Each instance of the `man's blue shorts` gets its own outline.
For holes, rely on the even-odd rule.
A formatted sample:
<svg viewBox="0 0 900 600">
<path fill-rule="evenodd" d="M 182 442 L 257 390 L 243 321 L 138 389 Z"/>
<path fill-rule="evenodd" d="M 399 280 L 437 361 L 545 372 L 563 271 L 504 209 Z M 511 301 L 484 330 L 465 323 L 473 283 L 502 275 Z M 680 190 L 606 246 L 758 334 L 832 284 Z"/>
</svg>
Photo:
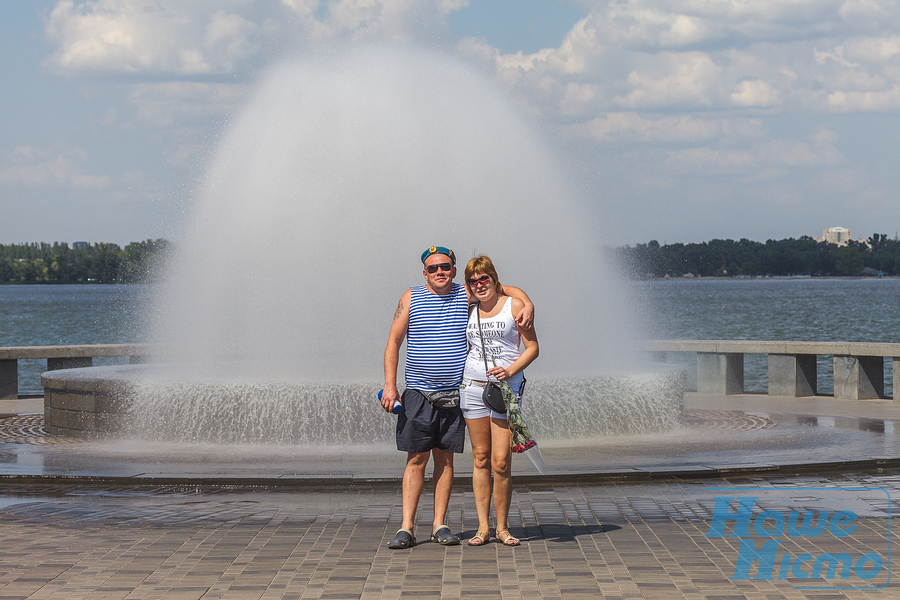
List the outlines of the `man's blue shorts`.
<svg viewBox="0 0 900 600">
<path fill-rule="evenodd" d="M 426 452 L 435 448 L 449 452 L 459 453 L 463 451 L 465 436 L 465 422 L 460 408 L 442 409 L 434 408 L 420 391 L 406 388 L 402 395 L 403 410 L 398 417 L 396 433 L 397 450 L 408 452 Z"/>
</svg>

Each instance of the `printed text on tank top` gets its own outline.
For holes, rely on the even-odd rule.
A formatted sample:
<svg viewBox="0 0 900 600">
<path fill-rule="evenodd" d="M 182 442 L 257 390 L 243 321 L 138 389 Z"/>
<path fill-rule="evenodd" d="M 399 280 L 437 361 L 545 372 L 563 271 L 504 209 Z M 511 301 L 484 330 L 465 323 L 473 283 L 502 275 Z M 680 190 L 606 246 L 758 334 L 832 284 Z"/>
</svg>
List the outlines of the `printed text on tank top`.
<svg viewBox="0 0 900 600">
<path fill-rule="evenodd" d="M 478 381 L 486 380 L 484 361 L 481 344 L 483 338 L 487 359 L 488 367 L 499 366 L 507 367 L 514 362 L 521 354 L 519 347 L 520 335 L 512 315 L 511 304 L 512 298 L 506 297 L 499 310 L 492 316 L 481 316 L 481 326 L 479 334 L 478 320 L 474 312 L 478 308 L 473 308 L 467 327 L 467 337 L 469 344 L 469 353 L 467 357 L 464 377 Z"/>
</svg>

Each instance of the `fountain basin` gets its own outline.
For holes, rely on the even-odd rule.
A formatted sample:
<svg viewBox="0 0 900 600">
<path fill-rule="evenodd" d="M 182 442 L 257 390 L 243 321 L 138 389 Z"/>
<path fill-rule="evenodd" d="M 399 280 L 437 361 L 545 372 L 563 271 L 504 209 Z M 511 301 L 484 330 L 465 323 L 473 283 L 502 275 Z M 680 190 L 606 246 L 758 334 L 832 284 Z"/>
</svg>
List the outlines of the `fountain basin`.
<svg viewBox="0 0 900 600">
<path fill-rule="evenodd" d="M 395 418 L 384 413 L 376 399 L 379 383 L 318 383 L 211 378 L 207 380 L 179 369 L 155 365 L 123 365 L 59 370 L 43 373 L 45 432 L 55 435 L 86 439 L 125 438 L 186 443 L 347 446 L 353 444 L 387 445 L 393 443 Z M 660 365 L 644 372 L 569 379 L 547 379 L 528 383 L 523 404 L 523 413 L 537 439 L 546 441 L 607 435 L 653 433 L 678 426 L 684 405 L 684 372 L 680 369 Z"/>
</svg>

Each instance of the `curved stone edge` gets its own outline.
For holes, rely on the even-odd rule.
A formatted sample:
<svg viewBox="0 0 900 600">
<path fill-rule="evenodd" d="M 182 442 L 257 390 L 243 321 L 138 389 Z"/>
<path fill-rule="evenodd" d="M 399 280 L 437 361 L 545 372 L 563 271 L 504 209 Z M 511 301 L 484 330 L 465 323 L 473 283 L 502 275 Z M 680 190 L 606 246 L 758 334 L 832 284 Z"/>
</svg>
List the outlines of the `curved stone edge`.
<svg viewBox="0 0 900 600">
<path fill-rule="evenodd" d="M 139 364 L 132 367 L 92 367 L 45 372 L 41 377 L 41 383 L 44 389 L 44 410 L 45 432 L 52 435 L 81 439 L 94 440 L 112 437 L 127 430 L 130 418 L 131 396 L 135 386 L 126 376 L 133 371 L 140 369 Z M 98 378 L 99 372 L 108 376 L 104 379 Z"/>
<path fill-rule="evenodd" d="M 776 475 L 786 477 L 826 473 L 872 471 L 900 468 L 900 457 L 880 458 L 830 462 L 794 463 L 782 465 L 761 465 L 742 467 L 706 468 L 694 466 L 688 469 L 640 469 L 585 473 L 562 473 L 554 475 L 518 475 L 514 477 L 516 486 L 541 487 L 560 485 L 583 486 L 611 483 L 650 483 L 695 480 L 733 479 L 763 475 Z M 289 477 L 255 478 L 215 477 L 147 477 L 137 476 L 125 477 L 78 475 L 26 475 L 2 474 L 0 482 L 5 484 L 102 486 L 159 488 L 168 487 L 212 488 L 244 490 L 251 489 L 317 489 L 378 488 L 382 487 L 393 488 L 402 483 L 402 477 L 377 478 L 367 477 L 352 478 L 316 477 L 293 478 Z M 454 487 L 458 489 L 471 489 L 471 477 L 454 477 Z"/>
<path fill-rule="evenodd" d="M 147 372 L 148 364 L 136 364 L 65 369 L 43 373 L 40 381 L 44 389 L 44 429 L 50 435 L 86 440 L 101 440 L 117 438 L 135 432 L 140 426 L 142 416 L 131 409 L 141 402 L 141 391 L 148 384 L 140 377 Z M 683 368 L 671 365 L 653 365 L 637 374 L 628 372 L 567 379 L 547 379 L 532 384 L 531 394 L 554 383 L 575 388 L 585 383 L 616 382 L 622 379 L 634 380 L 636 374 L 645 377 L 652 372 L 655 393 L 654 397 L 666 400 L 664 407 L 652 422 L 659 427 L 672 423 L 671 414 L 683 412 L 684 376 Z M 554 425 L 555 420 L 546 415 L 543 420 L 550 435 L 570 432 Z M 534 417 L 541 422 L 541 403 L 534 405 Z M 604 431 L 595 423 L 588 423 L 587 431 Z M 609 414 L 598 410 L 598 416 L 608 420 Z M 190 404 L 184 399 L 180 399 L 179 408 Z M 300 384 L 318 388 L 321 384 Z M 378 384 L 372 383 L 373 397 Z M 167 378 L 157 380 L 166 386 Z M 621 430 L 630 433 L 644 433 L 640 431 Z M 646 392 L 638 399 L 647 397 Z"/>
</svg>

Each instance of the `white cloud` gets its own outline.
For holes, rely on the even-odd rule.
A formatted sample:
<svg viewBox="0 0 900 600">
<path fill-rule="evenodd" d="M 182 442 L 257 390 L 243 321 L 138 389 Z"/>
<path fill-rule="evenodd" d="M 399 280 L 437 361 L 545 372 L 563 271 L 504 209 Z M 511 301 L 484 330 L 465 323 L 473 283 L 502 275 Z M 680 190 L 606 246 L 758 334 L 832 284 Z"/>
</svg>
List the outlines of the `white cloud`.
<svg viewBox="0 0 900 600">
<path fill-rule="evenodd" d="M 696 11 L 684 11 L 672 10 L 668 5 L 679 3 L 663 2 L 648 2 L 636 0 L 620 3 L 600 3 L 587 20 L 589 28 L 596 30 L 607 44 L 622 44 L 638 48 L 671 48 L 691 44 L 721 36 L 714 29 L 710 20 L 698 15 Z"/>
<path fill-rule="evenodd" d="M 80 148 L 74 148 L 61 152 L 48 151 L 33 147 L 23 146 L 14 149 L 6 156 L 0 169 L 0 186 L 44 187 L 49 186 L 78 189 L 95 189 L 108 187 L 111 183 L 110 176 L 85 173 L 81 164 L 87 160 L 86 153 Z"/>
<path fill-rule="evenodd" d="M 738 139 L 758 139 L 764 136 L 760 119 L 740 119 L 702 118 L 689 115 L 674 115 L 659 117 L 647 117 L 635 112 L 612 112 L 596 118 L 583 125 L 574 126 L 572 128 L 601 142 L 624 141 L 632 141 L 657 143 L 664 142 L 683 142 L 694 143 L 722 138 L 726 136 Z"/>
<path fill-rule="evenodd" d="M 434 11 L 429 20 L 434 18 L 434 13 L 439 13 L 437 2 L 431 6 L 418 0 L 336 0 L 328 4 L 329 17 L 326 23 L 334 32 L 354 32 L 357 37 L 378 34 L 387 34 L 400 35 L 405 38 L 410 17 L 422 17 L 420 12 Z"/>
<path fill-rule="evenodd" d="M 563 115 L 576 115 L 582 112 L 590 109 L 592 105 L 598 101 L 601 91 L 599 85 L 587 83 L 569 82 L 565 87 L 564 95 L 560 102 L 560 109 Z"/>
<path fill-rule="evenodd" d="M 155 73 L 160 72 L 184 75 L 206 74 L 214 71 L 214 65 L 202 51 L 201 36 L 205 23 L 198 23 L 194 15 L 182 9 L 174 2 L 142 0 L 98 0 L 77 5 L 71 0 L 61 0 L 50 13 L 45 29 L 46 37 L 59 47 L 45 63 L 52 71 L 64 74 L 86 72 L 138 73 Z"/>
<path fill-rule="evenodd" d="M 852 91 L 836 91 L 828 94 L 827 101 L 829 106 L 841 112 L 895 111 L 900 104 L 900 86 L 895 85 L 890 89 L 886 90 L 866 92 Z"/>
<path fill-rule="evenodd" d="M 745 150 L 738 150 L 720 149 L 709 147 L 699 147 L 695 148 L 668 151 L 667 165 L 676 171 L 687 169 L 694 171 L 703 171 L 709 174 L 715 173 L 739 171 L 753 168 L 757 166 L 757 162 L 752 152 Z"/>
<path fill-rule="evenodd" d="M 282 4 L 292 10 L 297 15 L 302 18 L 312 18 L 314 15 L 320 4 L 320 0 L 281 0 Z"/>
<path fill-rule="evenodd" d="M 625 107 L 656 107 L 664 105 L 691 105 L 697 107 L 710 105 L 716 97 L 722 68 L 715 64 L 709 55 L 701 52 L 691 52 L 675 53 L 664 52 L 648 60 L 640 59 L 645 65 L 631 72 L 627 80 L 631 91 L 624 95 L 613 98 L 613 103 Z"/>
<path fill-rule="evenodd" d="M 790 169 L 832 167 L 841 163 L 845 159 L 836 145 L 840 138 L 835 132 L 825 129 L 814 132 L 806 141 L 787 139 L 771 139 L 752 143 L 744 148 L 718 148 L 710 146 L 671 150 L 667 152 L 668 156 L 667 163 L 669 167 L 677 171 L 685 170 L 707 174 L 743 172 L 759 180 L 772 179 L 778 176 L 788 176 Z"/>
<path fill-rule="evenodd" d="M 850 59 L 865 62 L 879 62 L 888 61 L 900 55 L 900 36 L 895 36 L 885 37 L 860 37 L 850 38 L 841 45 L 844 51 Z"/>
<path fill-rule="evenodd" d="M 748 107 L 764 107 L 777 105 L 779 102 L 779 94 L 768 82 L 756 79 L 740 82 L 736 87 L 735 91 L 731 95 L 731 99 L 736 105 Z"/>
<path fill-rule="evenodd" d="M 814 51 L 816 62 L 820 64 L 825 64 L 830 60 L 843 67 L 859 67 L 859 64 L 846 60 L 843 55 L 843 46 L 839 46 L 829 51 Z"/>
<path fill-rule="evenodd" d="M 72 0 L 59 0 L 45 21 L 45 36 L 57 49 L 44 63 L 47 68 L 57 74 L 83 74 L 88 73 L 191 77 L 239 73 L 255 57 L 264 53 L 267 45 L 273 47 L 313 45 L 344 39 L 373 39 L 414 40 L 444 27 L 446 15 L 467 6 L 468 0 L 285 0 L 276 4 L 263 0 L 91 0 L 77 3 Z"/>
<path fill-rule="evenodd" d="M 222 69 L 228 72 L 233 72 L 238 62 L 251 56 L 257 52 L 259 45 L 254 39 L 261 28 L 254 23 L 237 14 L 229 14 L 219 10 L 213 15 L 212 19 L 206 27 L 204 38 L 204 46 L 208 49 L 215 49 Z"/>
<path fill-rule="evenodd" d="M 127 101 L 136 108 L 138 120 L 143 124 L 158 127 L 171 127 L 189 119 L 205 119 L 226 114 L 243 101 L 249 86 L 238 84 L 188 82 L 164 82 L 133 84 L 128 87 Z"/>
<path fill-rule="evenodd" d="M 599 0 L 583 3 L 590 7 L 589 15 L 574 24 L 560 46 L 529 53 L 501 53 L 486 40 L 462 40 L 458 51 L 485 65 L 491 65 L 498 80 L 516 91 L 530 109 L 550 120 L 568 124 L 573 117 L 592 123 L 603 140 L 617 131 L 626 136 L 634 135 L 633 128 L 616 129 L 603 114 L 648 111 L 706 112 L 712 110 L 835 112 L 900 110 L 896 91 L 900 85 L 900 4 L 894 0 L 730 0 L 626 0 L 615 2 Z"/>
<path fill-rule="evenodd" d="M 900 1 L 891 0 L 579 0 L 587 13 L 572 26 L 559 45 L 532 52 L 501 52 L 489 38 L 463 38 L 456 44 L 456 52 L 477 64 L 509 90 L 515 101 L 563 139 L 572 139 L 579 150 L 590 144 L 621 162 L 615 167 L 643 182 L 655 178 L 666 183 L 659 189 L 671 190 L 689 178 L 724 175 L 717 183 L 723 190 L 749 182 L 763 186 L 796 185 L 795 194 L 802 194 L 796 177 L 814 179 L 816 173 L 841 171 L 846 179 L 865 168 L 861 159 L 856 165 L 843 154 L 857 140 L 841 142 L 828 127 L 847 113 L 897 113 L 900 103 Z M 196 164 L 211 145 L 209 123 L 239 109 L 245 99 L 253 73 L 279 56 L 334 48 L 349 40 L 447 41 L 447 15 L 470 3 L 464 0 L 59 0 L 45 23 L 45 35 L 55 48 L 44 64 L 53 72 L 70 76 L 124 74 L 128 77 L 87 79 L 101 86 L 111 80 L 132 108 L 120 106 L 95 123 L 103 127 L 134 127 L 127 134 L 139 139 L 141 128 L 171 128 L 153 139 L 168 167 Z M 0 162 L 0 182 L 4 185 L 113 185 L 73 151 L 45 151 L 38 156 L 10 155 Z M 619 143 L 631 146 L 628 158 L 619 155 Z M 620 181 L 622 190 L 644 184 Z M 104 88 L 96 96 L 107 99 Z"/>
<path fill-rule="evenodd" d="M 896 15 L 896 2 L 879 0 L 844 0 L 841 4 L 839 11 L 841 16 L 851 19 L 858 19 L 862 18 L 871 19 L 878 19 L 889 18 Z M 890 11 L 894 8 L 894 12 Z"/>
</svg>

